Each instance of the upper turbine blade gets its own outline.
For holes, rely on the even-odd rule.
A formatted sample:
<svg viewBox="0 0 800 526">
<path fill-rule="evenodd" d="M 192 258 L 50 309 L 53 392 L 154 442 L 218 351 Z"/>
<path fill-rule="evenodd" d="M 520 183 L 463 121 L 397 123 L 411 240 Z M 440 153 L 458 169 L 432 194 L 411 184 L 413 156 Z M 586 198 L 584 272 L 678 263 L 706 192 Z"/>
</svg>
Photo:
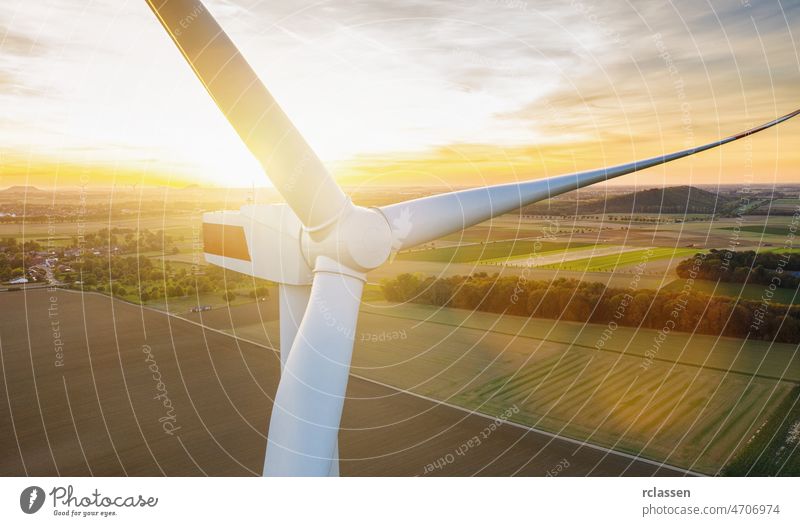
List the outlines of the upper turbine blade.
<svg viewBox="0 0 800 526">
<path fill-rule="evenodd" d="M 229 38 L 199 0 L 146 0 L 213 99 L 249 149 L 260 162 L 270 179 L 305 226 L 310 229 L 319 228 L 335 220 L 350 201 L 337 184 Z"/>
<path fill-rule="evenodd" d="M 529 204 L 583 187 L 692 155 L 748 136 L 778 124 L 800 114 L 800 109 L 782 117 L 752 129 L 705 145 L 622 165 L 519 183 L 513 183 L 465 190 L 416 199 L 386 206 L 379 207 L 392 228 L 394 251 L 412 247 L 450 234 Z"/>
</svg>

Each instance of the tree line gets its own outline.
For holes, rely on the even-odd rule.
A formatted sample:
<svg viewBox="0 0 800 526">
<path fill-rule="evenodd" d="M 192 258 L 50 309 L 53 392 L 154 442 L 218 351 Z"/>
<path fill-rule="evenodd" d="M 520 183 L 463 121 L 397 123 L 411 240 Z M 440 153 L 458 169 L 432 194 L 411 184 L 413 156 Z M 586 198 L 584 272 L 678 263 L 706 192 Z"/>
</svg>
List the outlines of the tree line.
<svg viewBox="0 0 800 526">
<path fill-rule="evenodd" d="M 551 281 L 530 281 L 514 276 L 500 277 L 496 274 L 477 273 L 470 276 L 455 276 L 443 278 L 425 277 L 413 274 L 404 274 L 382 282 L 382 293 L 388 301 L 417 303 L 542 318 L 605 324 L 612 322 L 622 326 L 638 327 L 661 330 L 668 325 L 671 330 L 800 344 L 800 307 L 724 297 L 715 297 L 685 289 L 678 291 L 633 290 L 607 287 L 603 284 L 563 278 Z"/>
<path fill-rule="evenodd" d="M 217 293 L 227 301 L 232 301 L 236 296 L 235 290 L 246 290 L 249 297 L 268 297 L 270 282 L 214 266 L 202 266 L 200 272 L 193 272 L 190 267 L 183 265 L 176 267 L 169 261 L 154 263 L 152 259 L 143 256 L 95 255 L 90 254 L 73 263 L 72 269 L 68 273 L 58 272 L 59 279 L 80 289 L 108 293 L 136 301 L 144 302 L 166 298 L 175 298 L 210 293 Z"/>
<path fill-rule="evenodd" d="M 800 254 L 771 252 L 756 253 L 755 251 L 736 251 L 711 249 L 697 269 L 696 279 L 738 283 L 752 283 L 766 285 L 773 283 L 778 287 L 787 288 L 797 288 L 800 284 L 800 276 L 793 273 L 800 273 Z M 695 262 L 693 257 L 679 263 L 676 270 L 678 275 L 682 278 L 688 278 Z"/>
</svg>

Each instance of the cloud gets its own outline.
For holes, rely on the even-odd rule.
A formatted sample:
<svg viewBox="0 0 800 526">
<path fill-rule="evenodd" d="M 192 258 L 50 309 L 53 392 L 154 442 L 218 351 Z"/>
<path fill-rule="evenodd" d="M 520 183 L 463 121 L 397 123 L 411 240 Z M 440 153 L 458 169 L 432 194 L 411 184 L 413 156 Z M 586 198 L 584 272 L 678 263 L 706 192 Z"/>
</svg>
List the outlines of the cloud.
<svg viewBox="0 0 800 526">
<path fill-rule="evenodd" d="M 208 6 L 315 149 L 329 162 L 365 161 L 418 158 L 433 163 L 438 156 L 453 167 L 447 149 L 479 157 L 513 151 L 516 169 L 537 150 L 560 160 L 582 147 L 587 158 L 624 161 L 628 156 L 716 136 L 793 109 L 800 80 L 796 27 L 800 27 L 800 5 L 796 2 L 662 1 L 530 0 L 347 0 L 280 2 L 208 0 Z M 0 148 L 31 150 L 117 162 L 151 157 L 179 171 L 245 184 L 263 176 L 190 72 L 143 2 L 94 1 L 56 0 L 45 3 L 4 2 L 0 9 L 6 39 L 0 47 L 0 115 Z M 781 142 L 800 138 L 795 126 L 781 132 Z M 492 177 L 502 178 L 502 163 L 492 162 Z"/>
</svg>

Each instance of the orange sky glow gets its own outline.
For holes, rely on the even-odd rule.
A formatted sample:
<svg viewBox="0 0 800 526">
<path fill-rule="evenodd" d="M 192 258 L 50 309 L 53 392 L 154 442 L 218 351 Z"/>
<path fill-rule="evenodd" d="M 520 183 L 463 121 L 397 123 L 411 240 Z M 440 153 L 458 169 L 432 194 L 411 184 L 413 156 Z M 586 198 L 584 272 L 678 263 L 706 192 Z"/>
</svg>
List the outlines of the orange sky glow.
<svg viewBox="0 0 800 526">
<path fill-rule="evenodd" d="M 637 2 L 634 7 L 620 3 L 467 1 L 388 2 L 259 2 L 216 0 L 206 3 L 310 143 L 340 181 L 346 184 L 466 186 L 523 180 L 616 164 L 702 144 L 775 118 L 800 107 L 800 4 L 789 2 L 738 3 Z M 11 0 L 0 7 L 0 187 L 22 184 L 47 186 L 144 184 L 245 186 L 268 185 L 263 173 L 219 112 L 143 2 L 65 0 L 37 3 Z M 800 183 L 800 121 L 794 120 L 749 139 L 688 159 L 615 180 L 626 185 Z"/>
</svg>

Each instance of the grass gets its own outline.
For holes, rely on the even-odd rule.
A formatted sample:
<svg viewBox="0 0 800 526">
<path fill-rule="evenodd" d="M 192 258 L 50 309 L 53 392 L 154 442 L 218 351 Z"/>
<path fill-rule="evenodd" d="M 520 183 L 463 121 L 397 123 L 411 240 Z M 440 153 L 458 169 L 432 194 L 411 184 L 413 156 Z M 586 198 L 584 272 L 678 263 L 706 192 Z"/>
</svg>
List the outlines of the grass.
<svg viewBox="0 0 800 526">
<path fill-rule="evenodd" d="M 763 247 L 759 249 L 759 252 L 773 252 L 779 254 L 800 254 L 800 248 L 777 248 Z"/>
<path fill-rule="evenodd" d="M 588 246 L 590 243 L 558 242 L 539 242 L 540 246 L 534 247 L 535 240 L 516 240 L 474 244 L 406 252 L 398 254 L 397 260 L 451 263 L 460 263 L 499 258 L 504 258 L 531 254 L 535 251 L 539 253 Z"/>
<path fill-rule="evenodd" d="M 561 248 L 546 250 L 542 249 L 535 252 L 535 254 L 531 253 L 527 253 L 513 256 L 506 256 L 479 260 L 479 264 L 503 264 L 518 261 L 524 261 L 530 258 L 534 255 L 536 256 L 551 255 L 557 253 L 568 253 L 576 251 L 585 250 L 590 246 L 596 249 L 608 247 L 612 245 L 603 245 L 601 244 L 593 245 L 580 244 L 580 246 L 571 246 L 568 248 Z"/>
<path fill-rule="evenodd" d="M 680 260 L 692 256 L 697 253 L 699 249 L 689 248 L 677 248 L 664 247 L 651 249 L 649 255 L 647 249 L 619 253 L 615 254 L 592 257 L 576 260 L 544 265 L 536 268 L 559 270 L 566 270 L 588 272 L 604 272 L 613 271 L 618 267 L 633 265 L 646 261 L 654 261 L 664 259 L 673 259 Z"/>
<path fill-rule="evenodd" d="M 788 233 L 788 225 L 746 225 L 738 228 L 740 231 L 767 235 L 778 235 L 783 236 Z M 737 229 L 737 227 L 725 227 L 721 229 L 733 231 Z"/>
<path fill-rule="evenodd" d="M 695 280 L 693 287 L 694 291 L 714 296 L 723 296 L 757 301 L 761 300 L 767 286 L 763 285 L 720 282 L 701 280 Z M 771 299 L 772 303 L 791 304 L 800 304 L 800 294 L 795 289 L 787 288 L 777 288 L 774 293 Z M 681 290 L 686 282 L 684 279 L 677 279 L 664 287 L 663 290 L 677 292 Z"/>
<path fill-rule="evenodd" d="M 189 312 L 191 308 L 201 305 L 207 305 L 213 308 L 219 308 L 240 305 L 250 303 L 254 303 L 256 300 L 248 295 L 249 290 L 241 289 L 238 290 L 234 289 L 236 296 L 231 302 L 224 301 L 222 292 L 202 294 L 198 296 L 193 294 L 179 297 L 170 297 L 167 302 L 165 298 L 161 298 L 145 302 L 146 306 L 176 314 L 181 314 Z M 130 294 L 121 298 L 134 303 L 139 303 L 138 297 L 134 294 Z M 278 292 L 276 288 L 270 290 L 270 294 L 277 294 Z"/>
</svg>

